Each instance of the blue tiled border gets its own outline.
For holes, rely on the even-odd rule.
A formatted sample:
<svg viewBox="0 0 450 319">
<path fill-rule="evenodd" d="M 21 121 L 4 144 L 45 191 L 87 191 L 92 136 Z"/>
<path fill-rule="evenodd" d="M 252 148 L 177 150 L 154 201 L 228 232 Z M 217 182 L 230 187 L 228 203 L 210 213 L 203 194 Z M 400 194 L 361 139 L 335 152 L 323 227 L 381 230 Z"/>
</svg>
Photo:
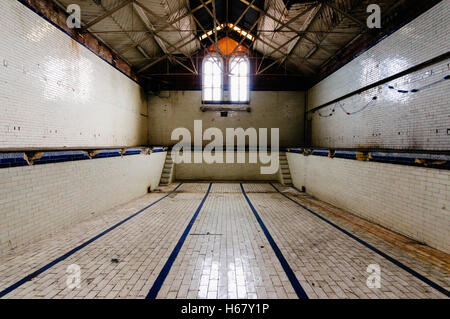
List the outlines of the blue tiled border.
<svg viewBox="0 0 450 319">
<path fill-rule="evenodd" d="M 393 164 L 413 166 L 439 169 L 450 170 L 450 155 L 426 154 L 383 152 L 367 152 L 369 162 L 376 162 Z M 335 150 L 333 156 L 329 156 L 329 150 L 325 149 L 314 149 L 292 148 L 285 148 L 286 152 L 302 154 L 307 155 L 320 156 L 353 160 L 357 160 L 357 151 L 351 151 Z"/>
<path fill-rule="evenodd" d="M 27 152 L 0 152 L 0 168 L 18 167 L 23 166 L 47 164 L 63 162 L 84 160 L 104 158 L 135 155 L 151 153 L 165 152 L 168 149 L 164 147 L 158 147 L 148 148 L 142 147 L 138 148 L 128 148 L 124 149 L 120 148 L 114 149 L 106 149 L 94 151 L 92 150 L 78 150 L 56 151 L 29 152 L 36 155 L 34 159 L 28 159 Z M 95 152 L 90 157 L 89 152 Z"/>
</svg>

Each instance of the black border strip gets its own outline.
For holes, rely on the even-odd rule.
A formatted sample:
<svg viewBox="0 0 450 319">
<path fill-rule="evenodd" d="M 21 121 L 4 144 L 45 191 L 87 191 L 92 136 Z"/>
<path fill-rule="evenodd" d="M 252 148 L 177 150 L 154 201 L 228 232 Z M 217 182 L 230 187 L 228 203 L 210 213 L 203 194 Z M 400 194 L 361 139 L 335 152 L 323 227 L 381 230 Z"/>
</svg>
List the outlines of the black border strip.
<svg viewBox="0 0 450 319">
<path fill-rule="evenodd" d="M 359 94 L 365 91 L 396 79 L 422 69 L 429 66 L 440 62 L 450 58 L 450 51 L 447 52 L 411 67 L 405 70 L 372 83 L 343 95 L 328 102 L 322 104 L 311 109 L 306 111 L 306 113 L 312 112 L 313 113 L 325 107 L 350 97 L 354 95 Z"/>
<path fill-rule="evenodd" d="M 85 242 L 76 247 L 65 254 L 59 257 L 41 268 L 30 274 L 26 276 L 17 282 L 0 292 L 0 298 L 4 297 L 7 294 L 29 281 L 36 277 L 48 269 L 52 267 L 62 261 L 66 259 L 78 251 L 95 241 L 134 217 L 141 213 L 162 200 L 167 197 L 178 189 L 183 183 L 180 183 L 171 191 L 162 197 L 121 221 L 99 234 Z"/>
<path fill-rule="evenodd" d="M 327 223 L 361 244 L 394 264 L 407 272 L 428 285 L 437 290 L 448 297 L 450 297 L 450 292 L 443 287 L 410 268 L 394 258 L 379 250 L 365 241 L 356 236 L 335 224 L 307 207 L 301 204 L 287 195 L 283 193 L 271 183 L 270 184 L 277 192 L 283 196 L 309 212 L 323 221 Z"/>
<path fill-rule="evenodd" d="M 264 223 L 251 202 L 246 193 L 242 183 L 240 183 L 241 190 L 250 207 L 258 222 L 264 233 L 280 263 L 287 276 L 299 299 L 309 299 L 309 298 L 296 277 L 294 272 L 285 258 L 266 227 Z"/>
<path fill-rule="evenodd" d="M 146 299 L 156 299 L 157 296 L 167 276 L 185 241 L 185 240 L 205 202 L 210 192 L 213 183 L 209 183 L 209 186 L 206 193 L 190 221 L 179 240 L 162 269 L 146 297 Z"/>
</svg>

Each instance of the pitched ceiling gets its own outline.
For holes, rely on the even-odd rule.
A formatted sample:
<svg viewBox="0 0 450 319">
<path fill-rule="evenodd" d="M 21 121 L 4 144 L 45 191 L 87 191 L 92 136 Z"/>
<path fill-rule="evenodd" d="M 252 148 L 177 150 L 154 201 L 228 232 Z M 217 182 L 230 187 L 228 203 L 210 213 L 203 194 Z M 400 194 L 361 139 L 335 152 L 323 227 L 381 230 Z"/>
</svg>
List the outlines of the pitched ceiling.
<svg viewBox="0 0 450 319">
<path fill-rule="evenodd" d="M 192 57 L 208 47 L 224 36 L 229 36 L 248 47 L 263 61 L 257 71 L 262 74 L 272 67 L 283 66 L 292 73 L 297 73 L 307 77 L 318 78 L 329 63 L 339 64 L 340 54 L 359 39 L 364 39 L 359 48 L 366 47 L 403 22 L 398 12 L 406 7 L 405 1 L 391 0 L 319 0 L 313 1 L 289 0 L 52 0 L 62 8 L 74 3 L 80 5 L 82 25 L 132 66 L 139 74 L 145 74 L 159 63 L 166 60 L 188 72 L 197 73 L 196 64 Z M 380 7 L 384 23 L 381 29 L 368 29 L 365 22 L 369 14 L 366 10 L 368 5 L 376 2 Z M 409 13 L 412 17 L 423 11 L 438 1 L 428 1 L 428 6 L 417 0 L 408 0 L 408 6 L 413 8 Z M 235 27 L 251 35 L 252 40 L 234 31 Z M 215 29 L 208 37 L 199 38 L 204 34 Z"/>
</svg>

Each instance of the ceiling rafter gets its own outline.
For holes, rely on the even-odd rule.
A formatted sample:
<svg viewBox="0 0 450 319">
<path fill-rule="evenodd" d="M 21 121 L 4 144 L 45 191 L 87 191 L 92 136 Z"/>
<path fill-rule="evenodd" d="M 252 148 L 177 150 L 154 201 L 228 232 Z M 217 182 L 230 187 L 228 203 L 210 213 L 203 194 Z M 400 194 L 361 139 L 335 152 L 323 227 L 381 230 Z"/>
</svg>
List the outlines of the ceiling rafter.
<svg viewBox="0 0 450 319">
<path fill-rule="evenodd" d="M 382 30 L 369 29 L 366 24 L 366 5 L 371 2 L 367 0 L 309 0 L 305 1 L 291 0 L 233 0 L 234 2 L 227 0 L 155 0 L 155 7 L 145 0 L 102 1 L 98 0 L 47 0 L 56 3 L 63 11 L 71 3 L 79 3 L 83 10 L 83 19 L 82 28 L 77 31 L 90 33 L 109 48 L 114 56 L 118 56 L 138 70 L 145 69 L 141 75 L 151 73 L 146 69 L 165 59 L 176 65 L 180 65 L 191 73 L 198 74 L 199 58 L 214 44 L 218 54 L 223 55 L 218 46 L 220 38 L 234 31 L 231 23 L 242 25 L 242 29 L 253 36 L 234 37 L 239 45 L 231 50 L 235 55 L 239 46 L 244 43 L 243 53 L 251 58 L 254 52 L 259 58 L 254 72 L 266 75 L 273 72 L 267 70 L 278 63 L 280 67 L 275 73 L 284 71 L 280 69 L 288 66 L 303 72 L 312 79 L 316 79 L 311 72 L 324 74 L 338 65 L 341 58 L 349 59 L 350 51 L 369 45 L 383 34 L 397 27 L 395 19 L 399 14 L 399 6 L 405 6 L 406 0 L 380 0 L 376 2 L 383 10 Z M 428 7 L 417 0 L 411 0 L 418 9 Z M 189 8 L 191 3 L 196 3 L 194 9 Z M 258 23 L 248 30 L 256 19 Z M 320 7 L 321 13 L 315 13 Z M 132 22 L 135 16 L 136 24 Z M 414 14 L 413 8 L 410 15 Z"/>
<path fill-rule="evenodd" d="M 213 0 L 212 4 L 213 10 L 213 14 L 214 28 L 216 31 L 219 24 L 217 20 L 216 9 L 215 2 L 217 1 Z M 214 32 L 215 38 L 215 42 L 218 47 L 218 43 L 217 32 Z M 199 0 L 203 3 L 205 2 L 203 0 Z M 207 8 L 207 6 L 204 7 Z M 210 12 L 209 9 L 208 11 Z"/>
<path fill-rule="evenodd" d="M 251 8 L 264 14 L 271 19 L 281 24 L 283 24 L 280 20 L 275 17 L 267 12 L 268 11 L 263 10 L 258 7 L 254 5 L 251 5 Z M 283 28 L 286 28 L 297 34 L 300 32 L 296 30 L 289 25 L 287 25 Z M 311 38 L 306 35 L 304 35 L 304 39 L 305 39 L 314 44 L 317 45 L 316 41 L 312 40 Z M 245 4 L 249 5 L 249 2 L 246 0 L 239 0 Z M 324 48 L 321 48 L 325 51 L 330 54 L 332 54 L 332 52 Z"/>
<path fill-rule="evenodd" d="M 160 57 L 156 59 L 150 63 L 140 68 L 137 72 L 137 73 L 141 73 L 150 67 L 163 60 L 167 58 L 168 58 L 168 54 L 171 54 L 179 50 L 183 47 L 187 45 L 195 40 L 197 40 L 194 36 L 193 38 L 189 40 L 184 42 L 178 46 L 176 46 L 174 50 L 167 53 L 163 56 Z"/>
<path fill-rule="evenodd" d="M 108 17 L 109 18 L 123 31 L 123 26 L 114 18 L 113 13 L 115 13 L 121 9 L 126 7 L 130 2 L 133 6 L 134 0 L 125 2 L 120 5 L 113 8 L 109 10 L 106 8 L 104 6 L 101 2 L 97 3 L 95 0 L 91 0 L 98 6 L 101 7 L 101 8 L 105 13 L 100 16 L 92 21 L 89 28 L 103 20 Z M 136 46 L 136 50 L 142 55 L 145 57 L 143 58 L 148 58 L 149 54 L 140 46 Z M 124 33 L 127 35 L 128 39 L 132 42 L 134 42 L 133 38 L 131 36 L 128 32 Z M 84 32 L 88 31 L 91 32 L 91 30 L 88 30 L 88 25 L 84 25 Z M 141 21 L 144 23 L 142 20 Z M 95 23 L 93 22 L 96 21 Z"/>
<path fill-rule="evenodd" d="M 280 29 L 286 25 L 287 25 L 294 22 L 301 17 L 306 14 L 314 8 L 316 8 L 316 5 L 311 5 L 305 10 L 298 14 L 293 18 L 291 19 L 282 26 L 281 26 L 277 29 Z M 294 45 L 294 49 L 300 40 L 301 41 L 302 36 L 309 32 L 309 26 L 312 24 L 309 24 L 306 29 L 303 33 L 302 35 L 298 34 L 279 46 L 279 50 L 280 49 L 296 39 L 297 39 L 296 43 Z M 275 50 L 267 54 L 268 56 L 272 56 L 273 53 L 275 53 Z M 289 54 L 292 50 L 291 50 L 287 53 Z"/>
<path fill-rule="evenodd" d="M 264 14 L 261 14 L 256 20 L 250 28 L 250 29 L 246 31 L 251 32 L 253 31 L 253 30 L 263 18 L 264 16 Z M 246 38 L 242 36 L 238 44 L 233 50 L 230 55 L 231 56 L 236 52 L 239 46 L 243 43 Z M 245 52 L 246 52 L 250 49 L 249 48 L 248 46 Z M 255 35 L 255 39 L 256 39 L 257 35 Z"/>
<path fill-rule="evenodd" d="M 329 1 L 324 1 L 324 4 L 340 14 L 346 17 L 355 23 L 364 30 L 366 31 L 370 31 L 371 29 L 368 28 L 367 24 L 359 20 L 354 17 L 349 13 L 341 9 L 334 4 L 333 4 Z"/>
<path fill-rule="evenodd" d="M 245 15 L 251 7 L 255 0 L 252 0 L 252 1 L 246 8 L 241 15 L 241 16 L 238 17 L 233 25 L 233 26 L 237 26 L 237 25 Z M 246 30 L 249 32 L 247 33 L 251 33 L 255 27 L 256 27 L 263 17 L 261 14 L 260 17 L 258 17 L 251 27 L 250 30 Z M 231 53 L 230 56 L 231 56 L 236 52 L 239 47 L 243 42 L 245 39 L 245 37 L 241 37 L 240 41 L 238 43 Z M 247 47 L 247 49 L 246 52 L 248 49 Z"/>
<path fill-rule="evenodd" d="M 274 30 L 273 32 L 282 32 L 282 29 L 296 21 L 301 17 L 306 14 L 317 6 L 316 4 L 312 4 L 306 9 L 301 12 Z M 292 31 L 287 31 L 290 32 Z"/>
<path fill-rule="evenodd" d="M 138 30 L 108 30 L 88 31 L 93 34 L 112 33 L 149 33 L 148 29 Z M 311 30 L 307 32 L 308 33 L 314 33 L 321 34 L 325 33 L 332 34 L 344 34 L 355 35 L 355 32 L 345 31 L 337 31 L 315 30 Z M 164 30 L 164 33 L 192 32 L 194 33 L 198 31 L 195 29 L 180 29 L 178 30 Z M 255 32 L 262 33 L 292 33 L 292 31 L 280 31 L 270 30 L 256 29 Z M 206 33 L 210 31 L 213 32 L 215 31 L 212 29 L 202 29 Z M 298 31 L 299 33 L 307 33 L 305 31 Z"/>
<path fill-rule="evenodd" d="M 224 55 L 222 51 L 220 50 L 216 41 L 212 39 L 208 33 L 203 27 L 199 20 L 193 15 L 192 16 L 194 20 L 206 35 L 209 41 L 215 46 L 217 53 L 223 57 L 224 57 Z M 200 42 L 201 44 L 201 39 Z"/>
<path fill-rule="evenodd" d="M 236 26 L 237 26 L 242 19 L 251 7 L 256 0 L 252 0 L 250 4 L 246 6 L 246 7 L 239 17 L 238 17 L 233 25 Z M 228 26 L 228 22 L 227 20 L 227 24 Z"/>
<path fill-rule="evenodd" d="M 319 6 L 314 15 L 307 26 L 306 26 L 304 35 L 299 37 L 299 38 L 291 49 L 284 58 L 283 58 L 281 63 L 282 63 L 287 59 L 288 59 L 290 55 L 294 52 L 297 46 L 304 38 L 304 37 L 311 28 L 314 23 L 318 18 L 321 14 L 323 10 L 324 6 L 325 5 L 321 3 L 317 6 Z M 328 1 L 324 1 L 325 4 Z M 320 45 L 315 45 L 318 46 Z"/>
<path fill-rule="evenodd" d="M 84 32 L 88 29 L 100 22 L 106 18 L 110 16 L 121 9 L 133 2 L 135 0 L 126 0 L 117 6 L 105 12 L 105 13 L 91 21 L 87 23 L 82 27 L 82 31 Z"/>
<path fill-rule="evenodd" d="M 170 28 L 176 31 L 176 32 L 180 32 L 178 28 L 173 24 L 168 23 L 165 19 L 162 18 L 140 2 L 136 0 L 136 4 L 145 11 L 168 28 Z M 157 38 L 159 39 L 170 47 L 174 49 L 174 45 L 162 37 L 157 35 L 154 30 L 150 29 L 149 31 L 155 40 L 155 42 Z M 183 54 L 189 58 L 190 58 L 190 55 L 186 54 L 187 53 L 182 52 Z M 170 54 L 169 55 L 172 59 L 176 59 L 176 57 Z M 163 53 L 167 53 L 169 51 L 167 50 L 162 49 Z M 153 25 L 150 26 L 153 28 Z"/>
<path fill-rule="evenodd" d="M 233 25 L 237 25 L 245 15 L 245 14 L 251 7 L 251 5 L 247 5 L 246 9 L 242 12 L 242 14 L 238 17 Z M 242 43 L 245 39 L 245 37 L 242 37 L 241 40 L 236 47 L 235 47 L 230 55 L 233 55 L 237 49 Z M 203 0 L 200 0 L 208 12 L 210 16 L 214 18 L 214 14 L 206 7 L 206 4 L 204 4 Z M 225 56 L 220 50 L 217 45 L 217 42 L 214 42 L 216 49 L 223 58 Z M 200 22 L 196 19 L 194 15 L 192 15 L 193 17 L 202 29 L 205 35 L 206 33 L 207 35 L 207 31 L 203 29 Z M 257 18 L 257 22 L 253 24 L 250 30 L 246 30 L 250 33 L 260 20 L 258 19 Z M 210 30 L 216 35 L 217 32 L 216 25 L 213 30 Z M 255 0 L 252 0 L 251 4 L 253 4 Z M 206 36 L 211 40 L 209 35 Z"/>
<path fill-rule="evenodd" d="M 300 34 L 298 32 L 297 35 L 273 50 L 269 55 L 270 56 L 276 52 L 280 52 L 283 56 L 275 60 L 267 66 L 262 69 L 263 70 L 258 70 L 258 74 L 261 74 L 278 63 L 281 64 L 290 56 L 293 55 L 297 57 L 305 64 L 309 64 L 304 57 L 300 57 L 294 53 L 295 48 L 301 41 L 301 40 L 306 38 L 306 35 L 314 22 L 320 14 L 324 6 L 321 2 L 317 5 L 320 6 L 316 11 L 315 15 L 310 21 L 304 32 Z M 287 54 L 279 50 L 292 41 L 297 38 L 298 38 L 295 44 L 291 50 Z M 303 65 L 311 71 L 315 72 L 314 68 L 308 65 Z M 312 8 L 310 7 L 306 9 L 309 12 Z M 320 44 L 315 44 L 316 47 L 320 47 Z M 318 6 L 313 6 L 316 8 Z"/>
<path fill-rule="evenodd" d="M 353 37 L 342 47 L 334 54 L 324 61 L 319 67 L 321 69 L 331 61 L 334 59 L 350 45 L 360 37 L 364 34 L 364 30 L 362 30 L 359 32 Z M 385 16 L 389 16 L 391 12 L 395 10 L 395 9 L 403 4 L 406 0 L 398 0 L 393 4 L 383 11 Z"/>
<path fill-rule="evenodd" d="M 120 52 L 121 55 L 125 53 L 133 48 L 138 45 L 152 38 L 151 34 L 150 36 L 145 37 L 136 43 L 131 45 Z M 170 22 L 171 25 L 175 24 L 185 18 L 189 16 L 191 14 L 188 12 L 180 16 L 173 21 Z M 165 24 L 164 26 L 154 31 L 155 35 L 163 31 L 169 27 Z M 202 4 L 191 10 L 191 12 L 195 12 L 203 8 L 203 4 Z M 207 4 L 213 1 L 212 0 L 208 0 L 204 3 Z M 196 39 L 195 36 L 194 39 Z"/>
<path fill-rule="evenodd" d="M 323 11 L 323 8 L 326 6 L 346 17 L 348 17 L 349 13 L 347 13 L 339 9 L 337 10 L 333 8 L 333 6 L 328 5 L 329 1 L 326 0 L 321 3 L 321 7 L 317 12 L 315 16 L 308 26 L 306 30 L 308 33 L 310 28 L 313 24 L 315 19 L 319 16 L 321 11 Z M 322 38 L 315 46 L 305 57 L 301 57 L 300 60 L 302 62 L 306 62 L 319 48 L 323 49 L 324 48 L 320 45 L 326 37 L 326 35 L 331 32 L 325 32 L 323 37 Z M 281 60 L 280 64 L 290 57 L 290 56 L 295 49 L 297 45 L 301 42 L 302 38 L 299 38 L 295 45 L 291 50 L 288 55 L 287 55 Z M 364 27 L 357 35 L 358 38 L 362 33 L 368 29 L 365 24 Z M 268 69 L 269 67 L 266 67 L 265 69 L 261 71 L 261 73 Z M 274 65 L 276 61 L 270 65 L 270 67 L 273 66 Z M 336 53 L 333 53 L 332 56 L 335 56 Z M 337 11 L 340 10 L 341 12 Z"/>
<path fill-rule="evenodd" d="M 160 49 L 164 53 L 166 49 L 162 42 L 165 42 L 158 38 L 156 36 L 152 34 L 152 30 L 153 26 L 146 16 L 145 15 L 141 10 L 142 9 L 135 1 L 133 4 L 133 10 L 134 10 L 138 13 L 137 14 L 142 22 L 146 27 L 147 31 L 151 33 L 156 44 Z M 135 4 L 136 4 L 138 5 L 137 9 L 134 5 Z"/>
</svg>

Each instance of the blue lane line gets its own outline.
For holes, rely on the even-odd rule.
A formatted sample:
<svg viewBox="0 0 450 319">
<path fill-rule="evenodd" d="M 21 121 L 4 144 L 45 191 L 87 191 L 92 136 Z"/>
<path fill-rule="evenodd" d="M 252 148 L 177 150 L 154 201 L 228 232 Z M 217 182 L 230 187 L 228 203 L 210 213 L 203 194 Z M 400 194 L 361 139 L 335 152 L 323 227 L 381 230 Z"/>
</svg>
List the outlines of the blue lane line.
<svg viewBox="0 0 450 319">
<path fill-rule="evenodd" d="M 186 228 L 179 240 L 162 269 L 155 281 L 146 298 L 147 299 L 156 299 L 157 296 L 171 268 L 189 233 L 200 211 L 210 192 L 213 183 L 210 183 L 206 193 L 197 209 Z"/>
<path fill-rule="evenodd" d="M 299 299 L 309 299 L 306 293 L 297 279 L 293 271 L 285 258 L 272 237 L 259 215 L 247 195 L 241 182 L 240 184 L 241 190 L 250 207 L 256 218 L 266 237 L 275 253 L 280 263 L 296 293 Z"/>
<path fill-rule="evenodd" d="M 281 192 L 271 183 L 270 184 L 277 192 L 298 205 L 323 221 L 327 223 L 345 234 L 371 250 L 399 267 L 412 275 L 418 279 L 444 294 L 448 297 L 450 297 L 450 292 L 443 287 L 410 268 L 399 261 L 376 248 L 358 237 L 354 235 L 313 211 L 307 207 L 301 204 L 287 195 Z"/>
<path fill-rule="evenodd" d="M 141 213 L 162 200 L 167 197 L 178 189 L 182 184 L 181 182 L 170 192 L 142 209 L 116 224 L 99 234 L 85 242 L 63 255 L 44 266 L 36 271 L 28 275 L 12 285 L 0 292 L 0 299 L 4 296 L 22 285 L 27 282 L 31 280 L 53 266 L 64 260 L 83 248 L 95 241 L 134 217 Z"/>
</svg>

